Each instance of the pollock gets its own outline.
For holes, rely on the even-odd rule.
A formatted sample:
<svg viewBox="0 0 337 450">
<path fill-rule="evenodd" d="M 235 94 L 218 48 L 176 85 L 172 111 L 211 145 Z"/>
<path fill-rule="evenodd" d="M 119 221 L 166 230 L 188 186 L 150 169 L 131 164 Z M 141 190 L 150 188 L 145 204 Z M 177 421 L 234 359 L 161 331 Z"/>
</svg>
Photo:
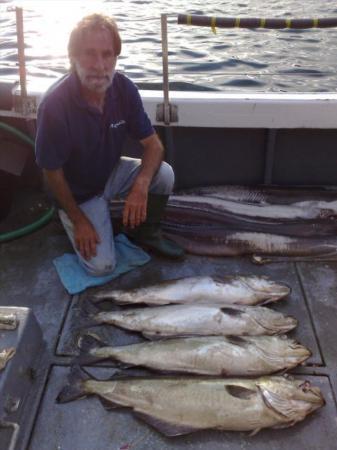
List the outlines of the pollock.
<svg viewBox="0 0 337 450">
<path fill-rule="evenodd" d="M 176 242 L 184 248 L 187 252 L 200 255 L 219 256 L 234 256 L 250 254 L 307 257 L 333 260 L 337 260 L 337 238 L 334 236 L 322 238 L 302 238 L 255 232 L 244 232 L 221 229 L 214 230 L 205 228 L 200 229 L 196 232 L 195 227 L 184 227 L 175 229 L 171 228 L 170 231 L 165 231 L 165 235 Z"/>
<path fill-rule="evenodd" d="M 254 337 L 242 336 L 220 337 L 216 336 L 181 338 L 176 338 L 119 346 L 111 346 L 106 344 L 95 335 L 85 334 L 79 338 L 78 345 L 82 352 L 77 360 L 78 364 L 88 364 L 108 359 L 119 367 L 127 367 L 138 366 L 158 371 L 218 376 L 256 376 L 269 374 L 290 369 L 303 362 L 312 355 L 309 350 L 294 340 L 283 336 L 258 336 Z"/>
<path fill-rule="evenodd" d="M 134 414 L 165 435 L 172 436 L 187 434 L 195 431 L 208 429 L 256 432 L 264 428 L 274 428 L 289 427 L 304 419 L 308 415 L 324 405 L 324 399 L 319 388 L 313 386 L 307 381 L 276 376 L 265 377 L 256 379 L 235 379 L 188 377 L 165 377 L 123 378 L 100 381 L 93 379 L 76 367 L 72 369 L 67 384 L 57 396 L 58 403 L 63 403 L 87 396 L 97 396 L 107 408 L 122 407 L 130 409 Z"/>
<path fill-rule="evenodd" d="M 141 332 L 147 339 L 159 339 L 163 337 L 198 336 L 210 336 L 249 335 L 253 336 L 262 335 L 284 334 L 297 326 L 297 320 L 290 316 L 286 316 L 279 312 L 260 306 L 246 306 L 232 305 L 228 306 L 218 305 L 201 304 L 197 305 L 175 305 L 159 306 L 98 313 L 92 317 L 94 323 L 115 325 L 121 328 Z"/>
<path fill-rule="evenodd" d="M 170 280 L 145 287 L 128 290 L 102 290 L 93 296 L 93 301 L 112 300 L 118 304 L 135 304 L 142 303 L 150 305 L 162 305 L 176 303 L 189 304 L 204 303 L 211 302 L 219 304 L 232 304 L 253 305 L 264 304 L 282 299 L 290 293 L 290 289 L 286 284 L 275 282 L 264 277 L 252 276 L 225 276 L 221 277 L 209 276 L 196 276 Z"/>
</svg>

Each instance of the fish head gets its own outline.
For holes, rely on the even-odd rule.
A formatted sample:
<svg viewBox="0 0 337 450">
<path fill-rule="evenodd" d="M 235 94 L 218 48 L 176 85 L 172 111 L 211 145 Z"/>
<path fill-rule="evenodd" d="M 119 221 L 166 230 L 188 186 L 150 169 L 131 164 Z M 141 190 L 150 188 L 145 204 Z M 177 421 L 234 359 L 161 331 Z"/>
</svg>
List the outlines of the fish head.
<svg viewBox="0 0 337 450">
<path fill-rule="evenodd" d="M 4 368 L 9 360 L 14 356 L 16 352 L 15 348 L 10 348 L 0 351 L 0 370 Z"/>
<path fill-rule="evenodd" d="M 279 312 L 273 310 L 266 307 L 253 307 L 249 310 L 251 315 L 258 324 L 266 330 L 266 334 L 283 334 L 295 328 L 298 324 L 298 320 L 291 316 L 286 316 Z"/>
<path fill-rule="evenodd" d="M 1 314 L 0 317 L 0 329 L 9 329 L 11 330 L 16 328 L 17 326 L 17 318 L 15 314 Z"/>
<path fill-rule="evenodd" d="M 279 342 L 282 346 L 282 355 L 289 365 L 294 364 L 299 364 L 303 362 L 309 358 L 313 353 L 306 347 L 297 342 L 296 340 L 288 338 L 284 335 L 279 338 L 280 340 Z"/>
<path fill-rule="evenodd" d="M 312 354 L 310 350 L 293 339 L 289 338 L 285 335 L 279 336 L 256 336 L 253 340 L 255 347 L 261 358 L 273 364 L 284 365 L 285 368 L 292 368 L 302 363 L 309 358 Z"/>
<path fill-rule="evenodd" d="M 290 287 L 283 283 L 275 282 L 271 280 L 266 277 L 257 277 L 251 276 L 249 277 L 241 277 L 241 281 L 253 291 L 256 293 L 257 297 L 261 297 L 265 298 L 264 303 L 268 303 L 276 301 L 289 295 L 291 291 Z"/>
<path fill-rule="evenodd" d="M 306 380 L 297 380 L 285 377 L 270 377 L 267 379 L 260 379 L 257 383 L 264 402 L 273 412 L 283 419 L 283 423 L 287 426 L 292 425 L 299 421 L 303 420 L 306 416 L 324 405 L 325 401 L 319 388 L 312 386 L 310 382 Z"/>
</svg>

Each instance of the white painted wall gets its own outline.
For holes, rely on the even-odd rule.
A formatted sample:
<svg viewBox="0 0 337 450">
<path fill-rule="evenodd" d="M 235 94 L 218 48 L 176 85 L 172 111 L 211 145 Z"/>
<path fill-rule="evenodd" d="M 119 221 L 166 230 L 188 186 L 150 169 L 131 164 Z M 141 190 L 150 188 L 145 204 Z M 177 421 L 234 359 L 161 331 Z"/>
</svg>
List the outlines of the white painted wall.
<svg viewBox="0 0 337 450">
<path fill-rule="evenodd" d="M 191 92 L 171 91 L 170 96 L 170 102 L 178 107 L 178 122 L 171 124 L 179 127 L 252 128 L 337 128 L 337 93 L 300 93 L 296 94 L 274 93 L 243 93 Z M 153 124 L 158 125 L 164 125 L 156 120 L 156 113 L 157 105 L 163 102 L 163 95 L 161 91 L 140 90 L 144 106 Z M 36 97 L 36 105 L 42 96 L 42 92 L 28 92 L 32 97 Z M 20 96 L 19 87 L 13 94 Z M 36 114 L 33 110 L 31 118 Z M 7 115 L 3 111 L 3 116 Z"/>
<path fill-rule="evenodd" d="M 337 128 L 337 94 L 332 93 L 302 94 L 283 94 L 279 93 L 267 94 L 256 94 L 252 93 L 240 94 L 185 92 L 170 92 L 170 103 L 178 106 L 178 114 L 179 122 L 174 124 L 175 126 L 190 127 L 204 127 L 269 128 Z M 155 118 L 156 105 L 162 102 L 162 93 L 158 91 L 141 91 L 145 108 L 154 124 L 161 124 Z"/>
</svg>

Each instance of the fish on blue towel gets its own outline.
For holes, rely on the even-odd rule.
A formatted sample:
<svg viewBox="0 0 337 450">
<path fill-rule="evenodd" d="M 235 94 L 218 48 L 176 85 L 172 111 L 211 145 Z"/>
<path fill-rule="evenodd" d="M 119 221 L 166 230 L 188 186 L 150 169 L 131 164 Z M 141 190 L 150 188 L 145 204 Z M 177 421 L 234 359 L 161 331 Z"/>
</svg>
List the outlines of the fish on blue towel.
<svg viewBox="0 0 337 450">
<path fill-rule="evenodd" d="M 112 274 L 99 277 L 89 275 L 79 263 L 76 254 L 71 254 L 67 253 L 53 260 L 54 265 L 61 280 L 68 293 L 73 295 L 81 292 L 88 287 L 98 286 L 106 283 L 122 274 L 127 272 L 137 267 L 145 264 L 151 259 L 149 255 L 140 248 L 130 242 L 124 234 L 120 234 L 115 237 L 115 245 L 117 265 Z"/>
</svg>

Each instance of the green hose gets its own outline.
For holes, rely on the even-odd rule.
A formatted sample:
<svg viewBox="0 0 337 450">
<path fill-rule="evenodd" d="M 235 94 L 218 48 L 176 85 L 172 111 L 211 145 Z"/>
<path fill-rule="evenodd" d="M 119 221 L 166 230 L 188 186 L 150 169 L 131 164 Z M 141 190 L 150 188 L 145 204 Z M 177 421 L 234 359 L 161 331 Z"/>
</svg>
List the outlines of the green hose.
<svg viewBox="0 0 337 450">
<path fill-rule="evenodd" d="M 21 237 L 34 231 L 46 224 L 50 221 L 53 215 L 55 208 L 51 207 L 48 211 L 42 215 L 39 219 L 28 225 L 12 231 L 0 234 L 0 242 L 4 242 L 10 240 Z M 0 129 L 4 130 L 15 136 L 18 139 L 34 148 L 34 141 L 30 137 L 23 133 L 19 130 L 5 123 L 0 122 Z"/>
</svg>

